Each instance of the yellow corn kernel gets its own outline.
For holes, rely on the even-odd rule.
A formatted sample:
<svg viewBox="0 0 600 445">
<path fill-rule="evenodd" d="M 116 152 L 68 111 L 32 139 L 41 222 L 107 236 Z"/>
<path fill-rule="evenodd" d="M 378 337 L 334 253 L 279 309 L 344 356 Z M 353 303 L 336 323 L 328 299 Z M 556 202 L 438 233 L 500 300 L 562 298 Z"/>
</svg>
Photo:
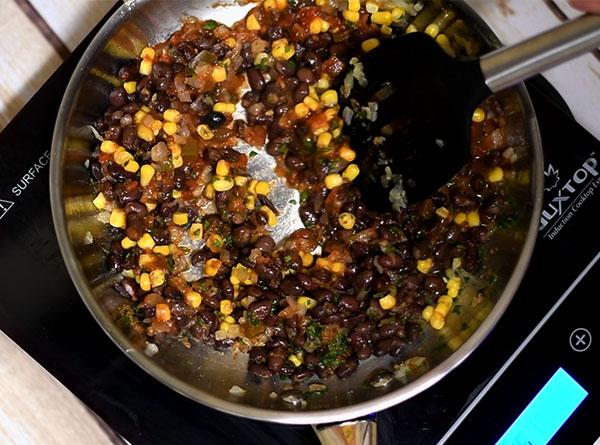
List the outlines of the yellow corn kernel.
<svg viewBox="0 0 600 445">
<path fill-rule="evenodd" d="M 124 228 L 126 224 L 126 215 L 123 209 L 118 208 L 114 208 L 111 213 L 109 222 L 111 226 L 118 228 Z"/>
<path fill-rule="evenodd" d="M 356 157 L 356 152 L 350 148 L 347 144 L 345 144 L 340 147 L 339 152 L 339 157 L 348 162 L 352 162 Z"/>
<path fill-rule="evenodd" d="M 360 172 L 360 170 L 357 164 L 349 164 L 343 172 L 342 174 L 343 178 L 349 181 L 352 181 L 356 179 Z"/>
<path fill-rule="evenodd" d="M 154 60 L 155 54 L 155 50 L 151 47 L 147 47 L 143 48 L 140 54 L 140 58 L 145 59 L 152 61 Z"/>
<path fill-rule="evenodd" d="M 321 17 L 315 17 L 311 22 L 309 26 L 309 32 L 312 34 L 319 34 L 321 31 L 323 19 L 319 18 Z"/>
<path fill-rule="evenodd" d="M 390 26 L 392 22 L 392 16 L 390 11 L 380 11 L 373 13 L 371 16 L 371 22 L 380 25 Z"/>
<path fill-rule="evenodd" d="M 440 29 L 438 25 L 434 23 L 430 23 L 426 28 L 424 32 L 433 38 L 436 38 L 439 33 Z"/>
<path fill-rule="evenodd" d="M 165 282 L 165 274 L 163 270 L 159 269 L 150 272 L 150 276 L 152 287 L 158 287 L 164 284 Z"/>
<path fill-rule="evenodd" d="M 195 309 L 199 307 L 201 305 L 202 301 L 202 297 L 200 293 L 191 290 L 184 293 L 184 300 L 187 305 L 190 306 Z"/>
<path fill-rule="evenodd" d="M 327 0 L 315 0 L 315 5 L 317 6 L 321 6 L 321 7 L 326 5 L 327 4 Z"/>
<path fill-rule="evenodd" d="M 383 24 L 380 28 L 381 33 L 385 35 L 389 36 L 393 34 L 393 30 L 390 26 L 384 25 Z"/>
<path fill-rule="evenodd" d="M 466 213 L 462 212 L 461 212 L 457 214 L 456 215 L 454 218 L 454 222 L 459 225 L 461 225 L 466 221 L 467 217 Z"/>
<path fill-rule="evenodd" d="M 204 273 L 208 276 L 213 276 L 217 275 L 218 271 L 221 266 L 222 263 L 220 259 L 215 258 L 211 258 L 205 262 L 204 269 Z"/>
<path fill-rule="evenodd" d="M 143 104 L 140 108 L 140 110 L 144 112 L 145 113 L 149 113 L 151 110 L 148 106 L 144 105 Z"/>
<path fill-rule="evenodd" d="M 106 204 L 106 199 L 102 192 L 100 192 L 94 199 L 92 202 L 95 207 L 99 210 L 101 210 L 105 208 Z"/>
<path fill-rule="evenodd" d="M 165 122 L 162 128 L 165 133 L 170 136 L 174 134 L 178 131 L 178 127 L 176 123 L 172 122 Z"/>
<path fill-rule="evenodd" d="M 288 360 L 292 363 L 293 363 L 295 367 L 298 367 L 302 365 L 303 361 L 298 355 L 294 354 L 290 354 L 288 357 Z"/>
<path fill-rule="evenodd" d="M 479 123 L 484 121 L 486 116 L 485 111 L 479 107 L 475 109 L 472 116 L 472 121 Z"/>
<path fill-rule="evenodd" d="M 256 194 L 256 186 L 258 182 L 257 180 L 253 179 L 252 179 L 249 184 L 247 188 L 250 193 L 255 194 Z"/>
<path fill-rule="evenodd" d="M 239 175 L 234 177 L 234 182 L 236 186 L 242 187 L 246 185 L 248 181 L 248 177 L 243 176 Z"/>
<path fill-rule="evenodd" d="M 299 118 L 303 118 L 307 116 L 310 110 L 309 110 L 308 106 L 303 103 L 299 103 L 295 105 L 294 109 L 295 115 Z"/>
<path fill-rule="evenodd" d="M 226 69 L 220 66 L 216 66 L 213 68 L 212 75 L 212 79 L 216 82 L 222 82 L 227 79 L 227 74 Z"/>
<path fill-rule="evenodd" d="M 188 233 L 192 241 L 198 241 L 203 238 L 203 233 L 204 229 L 202 223 L 192 223 L 188 232 Z"/>
<path fill-rule="evenodd" d="M 220 301 L 220 312 L 225 315 L 228 315 L 232 313 L 234 308 L 233 305 L 232 301 L 227 299 L 225 299 Z"/>
<path fill-rule="evenodd" d="M 254 210 L 255 206 L 255 197 L 251 195 L 250 195 L 246 197 L 244 201 L 244 205 L 247 209 L 251 211 Z"/>
<path fill-rule="evenodd" d="M 137 135 L 142 139 L 148 142 L 149 142 L 153 141 L 154 137 L 154 135 L 153 130 L 142 124 L 139 124 L 137 130 Z"/>
<path fill-rule="evenodd" d="M 285 9 L 288 5 L 288 0 L 275 0 L 276 9 L 281 10 Z"/>
<path fill-rule="evenodd" d="M 369 52 L 374 49 L 380 45 L 380 41 L 376 38 L 371 38 L 366 40 L 361 43 L 361 47 L 364 52 Z"/>
<path fill-rule="evenodd" d="M 182 226 L 187 224 L 189 219 L 189 217 L 187 213 L 183 212 L 175 212 L 172 217 L 173 222 L 177 225 L 181 225 Z"/>
<path fill-rule="evenodd" d="M 165 110 L 163 113 L 163 117 L 165 121 L 170 122 L 177 123 L 180 121 L 181 117 L 181 113 L 175 109 L 170 108 L 170 109 Z"/>
<path fill-rule="evenodd" d="M 173 190 L 172 192 L 172 196 L 174 199 L 178 199 L 182 197 L 182 192 L 178 190 Z"/>
<path fill-rule="evenodd" d="M 155 316 L 157 321 L 160 322 L 166 322 L 170 321 L 171 317 L 171 312 L 168 304 L 164 303 L 158 303 L 155 308 Z"/>
<path fill-rule="evenodd" d="M 326 110 L 325 111 L 325 115 L 327 119 L 328 122 L 332 120 L 335 116 L 336 117 L 339 111 L 339 107 L 333 107 Z M 344 124 L 342 120 L 338 120 L 339 125 L 340 124 Z"/>
<path fill-rule="evenodd" d="M 479 226 L 480 222 L 479 213 L 476 211 L 469 211 L 467 215 L 467 223 L 469 227 L 472 227 Z"/>
<path fill-rule="evenodd" d="M 231 114 L 235 112 L 236 108 L 235 103 L 218 102 L 213 105 L 213 111 L 218 112 Z"/>
<path fill-rule="evenodd" d="M 320 100 L 319 99 L 319 96 L 316 90 L 315 86 L 311 85 L 310 87 L 309 85 L 309 95 L 307 95 L 316 101 Z"/>
<path fill-rule="evenodd" d="M 387 310 L 391 309 L 392 308 L 396 305 L 396 297 L 393 295 L 389 294 L 379 299 L 379 304 L 382 309 Z"/>
<path fill-rule="evenodd" d="M 155 136 L 157 136 L 162 128 L 163 124 L 163 122 L 159 120 L 154 120 L 151 125 L 150 128 Z"/>
<path fill-rule="evenodd" d="M 217 253 L 218 252 L 222 249 L 223 245 L 223 238 L 219 235 L 214 233 L 208 236 L 206 244 L 209 249 L 213 252 Z"/>
<path fill-rule="evenodd" d="M 453 297 L 452 297 L 448 295 L 441 295 L 436 303 L 441 304 L 447 305 L 451 307 L 453 304 Z"/>
<path fill-rule="evenodd" d="M 330 189 L 330 190 L 335 188 L 343 184 L 343 179 L 341 175 L 336 173 L 332 173 L 334 174 L 329 174 L 326 176 L 324 181 L 325 183 L 326 188 Z"/>
<path fill-rule="evenodd" d="M 146 267 L 151 265 L 154 261 L 154 256 L 150 254 L 141 254 L 138 259 L 138 265 L 141 267 Z"/>
<path fill-rule="evenodd" d="M 204 196 L 209 199 L 213 199 L 214 198 L 215 190 L 212 184 L 207 184 L 205 188 L 204 189 Z"/>
<path fill-rule="evenodd" d="M 270 227 L 274 227 L 277 223 L 277 217 L 273 211 L 268 207 L 266 206 L 262 206 L 259 210 L 267 216 L 267 222 Z"/>
<path fill-rule="evenodd" d="M 222 176 L 228 176 L 230 173 L 230 166 L 229 164 L 226 160 L 222 159 L 217 162 L 217 163 L 215 171 L 217 175 Z"/>
<path fill-rule="evenodd" d="M 452 303 L 448 304 L 446 303 L 442 303 L 438 301 L 434 310 L 434 312 L 440 313 L 442 316 L 446 317 L 446 316 L 449 312 L 452 306 Z"/>
<path fill-rule="evenodd" d="M 351 230 L 354 226 L 356 222 L 356 220 L 355 216 L 351 213 L 347 212 L 344 212 L 339 215 L 338 220 L 339 223 L 341 227 L 347 230 Z"/>
<path fill-rule="evenodd" d="M 141 167 L 140 172 L 140 185 L 144 187 L 148 186 L 150 183 L 155 174 L 155 170 L 153 166 L 146 164 Z"/>
<path fill-rule="evenodd" d="M 426 274 L 430 271 L 433 266 L 433 262 L 432 258 L 428 258 L 424 260 L 418 260 L 417 263 L 417 268 L 421 273 Z"/>
<path fill-rule="evenodd" d="M 268 195 L 270 191 L 270 187 L 268 182 L 264 181 L 258 181 L 255 188 L 255 191 L 257 195 Z"/>
<path fill-rule="evenodd" d="M 444 327 L 445 323 L 445 319 L 443 315 L 438 312 L 434 310 L 430 317 L 429 322 L 432 328 L 436 330 L 440 330 Z"/>
<path fill-rule="evenodd" d="M 418 28 L 416 28 L 416 26 L 412 24 L 411 24 L 406 28 L 405 33 L 408 34 L 418 32 Z"/>
<path fill-rule="evenodd" d="M 145 205 L 149 213 L 156 209 L 157 205 L 157 203 L 150 202 L 146 202 Z"/>
<path fill-rule="evenodd" d="M 125 249 L 129 249 L 135 246 L 136 246 L 137 243 L 133 240 L 127 237 L 124 237 L 121 241 L 121 246 Z"/>
<path fill-rule="evenodd" d="M 308 309 L 311 309 L 317 306 L 317 302 L 315 299 L 308 297 L 304 296 L 300 296 L 299 298 L 298 296 L 297 302 L 298 304 L 304 306 Z"/>
<path fill-rule="evenodd" d="M 142 273 L 139 280 L 139 284 L 142 290 L 147 291 L 151 290 L 152 286 L 151 287 L 151 282 L 150 275 L 147 273 Z"/>
<path fill-rule="evenodd" d="M 425 321 L 429 321 L 431 316 L 432 315 L 434 310 L 433 306 L 429 305 L 425 307 L 422 312 L 422 317 Z"/>
<path fill-rule="evenodd" d="M 112 141 L 108 140 L 103 140 L 100 146 L 100 150 L 105 153 L 110 154 L 111 154 L 118 150 L 119 146 L 118 144 Z"/>
<path fill-rule="evenodd" d="M 327 32 L 330 28 L 330 23 L 324 20 L 322 20 L 321 25 L 321 32 Z"/>
<path fill-rule="evenodd" d="M 303 99 L 303 103 L 312 111 L 315 111 L 319 109 L 320 105 L 318 101 L 313 98 L 309 96 L 307 96 Z"/>
<path fill-rule="evenodd" d="M 153 249 L 155 245 L 155 241 L 149 233 L 144 233 L 139 239 L 137 243 L 140 248 L 145 250 L 148 249 Z"/>
<path fill-rule="evenodd" d="M 156 246 L 153 248 L 153 252 L 164 256 L 168 256 L 171 252 L 170 251 L 170 247 L 167 245 L 159 245 L 161 246 Z"/>
<path fill-rule="evenodd" d="M 138 82 L 134 81 L 123 82 L 123 87 L 128 94 L 132 94 L 136 92 L 137 84 L 137 83 Z"/>
<path fill-rule="evenodd" d="M 134 122 L 137 124 L 141 123 L 147 114 L 147 113 L 140 109 L 134 115 Z"/>
<path fill-rule="evenodd" d="M 210 128 L 205 124 L 201 124 L 197 126 L 196 130 L 200 137 L 205 140 L 209 140 L 213 138 L 214 134 Z"/>
<path fill-rule="evenodd" d="M 449 210 L 445 207 L 440 207 L 435 210 L 436 215 L 437 215 L 441 218 L 445 219 L 449 217 L 450 215 L 450 214 Z"/>
<path fill-rule="evenodd" d="M 275 0 L 264 0 L 263 3 L 263 7 L 266 11 L 267 10 L 275 9 L 276 5 L 275 4 Z"/>
<path fill-rule="evenodd" d="M 344 273 L 345 269 L 345 264 L 341 262 L 333 262 L 330 267 L 329 269 L 332 273 L 339 274 Z"/>
<path fill-rule="evenodd" d="M 342 14 L 345 20 L 352 23 L 356 23 L 359 21 L 360 17 L 360 13 L 356 11 L 344 10 Z"/>
<path fill-rule="evenodd" d="M 403 8 L 397 7 L 392 9 L 391 14 L 392 21 L 397 22 L 395 21 L 399 21 L 405 14 L 405 10 Z"/>
<path fill-rule="evenodd" d="M 220 192 L 231 190 L 235 184 L 234 180 L 232 178 L 228 177 L 216 177 L 213 181 L 212 185 L 215 191 Z"/>
<path fill-rule="evenodd" d="M 148 76 L 151 74 L 153 65 L 154 64 L 150 61 L 145 59 L 141 61 L 139 69 L 139 73 L 143 75 Z"/>
<path fill-rule="evenodd" d="M 348 10 L 350 11 L 357 12 L 360 10 L 360 6 L 361 6 L 360 0 L 348 0 Z"/>
<path fill-rule="evenodd" d="M 280 60 L 289 60 L 295 53 L 295 48 L 294 44 L 290 44 L 286 38 L 282 38 L 277 40 L 272 43 L 272 48 L 271 53 L 274 58 Z"/>
<path fill-rule="evenodd" d="M 331 142 L 332 138 L 332 134 L 329 132 L 324 132 L 319 135 L 317 139 L 316 145 L 320 148 L 324 148 L 328 147 Z"/>
<path fill-rule="evenodd" d="M 128 161 L 133 159 L 133 155 L 127 151 L 125 150 L 118 150 L 114 155 L 114 159 L 117 164 L 123 166 Z"/>
<path fill-rule="evenodd" d="M 125 164 L 124 169 L 127 171 L 132 173 L 136 173 L 139 169 L 140 167 L 138 163 L 134 160 L 130 160 Z"/>
<path fill-rule="evenodd" d="M 248 30 L 253 31 L 257 31 L 261 29 L 261 26 L 259 22 L 254 14 L 250 14 L 246 20 L 246 26 Z"/>
<path fill-rule="evenodd" d="M 227 321 L 223 321 L 220 323 L 219 330 L 227 332 L 230 328 L 232 325 L 232 324 L 225 322 Z"/>
<path fill-rule="evenodd" d="M 451 298 L 455 298 L 457 297 L 460 290 L 461 284 L 461 282 L 459 278 L 455 277 L 449 280 L 447 284 L 447 295 Z"/>
<path fill-rule="evenodd" d="M 435 39 L 438 44 L 443 48 L 451 48 L 451 44 L 448 38 L 445 34 L 439 34 Z"/>
<path fill-rule="evenodd" d="M 502 168 L 497 166 L 491 169 L 488 173 L 488 181 L 492 183 L 499 182 L 503 180 L 504 178 L 504 172 Z"/>
<path fill-rule="evenodd" d="M 376 13 L 379 9 L 379 8 L 378 4 L 373 2 L 367 1 L 365 4 L 365 8 L 367 12 L 371 14 Z"/>
<path fill-rule="evenodd" d="M 183 158 L 180 156 L 173 156 L 172 159 L 172 164 L 174 168 L 180 168 L 183 164 Z"/>
<path fill-rule="evenodd" d="M 331 89 L 322 93 L 320 98 L 324 105 L 329 107 L 332 106 L 337 105 L 338 101 L 338 96 L 337 91 Z"/>
<path fill-rule="evenodd" d="M 313 264 L 314 258 L 312 254 L 307 252 L 300 252 L 299 255 L 300 255 L 303 267 L 309 267 Z"/>
</svg>

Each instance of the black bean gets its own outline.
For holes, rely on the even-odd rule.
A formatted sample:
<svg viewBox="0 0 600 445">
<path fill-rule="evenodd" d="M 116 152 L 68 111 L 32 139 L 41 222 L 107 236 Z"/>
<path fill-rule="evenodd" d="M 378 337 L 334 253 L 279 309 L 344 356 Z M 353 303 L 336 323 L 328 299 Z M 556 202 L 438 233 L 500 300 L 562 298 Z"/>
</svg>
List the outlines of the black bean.
<svg viewBox="0 0 600 445">
<path fill-rule="evenodd" d="M 359 308 L 359 301 L 354 297 L 349 296 L 345 296 L 339 300 L 338 305 L 341 309 L 347 312 L 356 312 Z"/>
<path fill-rule="evenodd" d="M 290 106 L 286 103 L 282 103 L 284 104 L 277 105 L 274 110 L 274 113 L 275 117 L 280 117 L 282 116 L 289 111 Z"/>
<path fill-rule="evenodd" d="M 308 95 L 309 91 L 308 86 L 306 83 L 301 83 L 301 84 L 297 86 L 293 93 L 293 96 L 292 96 L 294 103 L 298 103 L 302 102 L 304 98 Z"/>
<path fill-rule="evenodd" d="M 269 283 L 273 283 L 280 278 L 280 271 L 275 264 L 259 264 L 254 269 L 258 276 L 263 280 Z"/>
<path fill-rule="evenodd" d="M 131 63 L 126 65 L 125 65 L 119 69 L 118 75 L 121 80 L 125 82 L 130 81 L 136 80 L 139 76 L 139 70 L 137 64 Z"/>
<path fill-rule="evenodd" d="M 269 354 L 268 361 L 268 366 L 270 370 L 276 372 L 280 372 L 284 364 L 287 355 L 285 349 L 280 348 L 273 351 Z"/>
<path fill-rule="evenodd" d="M 261 252 L 268 253 L 272 252 L 275 246 L 275 243 L 272 237 L 268 235 L 264 235 L 262 236 L 256 240 L 255 244 L 255 248 L 259 249 Z"/>
<path fill-rule="evenodd" d="M 248 306 L 248 312 L 252 314 L 256 318 L 260 320 L 266 319 L 270 314 L 272 307 L 272 301 L 268 300 L 258 300 L 260 301 L 255 301 Z"/>
<path fill-rule="evenodd" d="M 182 298 L 182 294 L 175 288 L 167 285 L 163 288 L 162 293 L 163 297 L 167 299 L 169 299 L 178 300 Z"/>
<path fill-rule="evenodd" d="M 473 227 L 469 229 L 469 237 L 473 242 L 478 243 L 482 243 L 488 240 L 489 238 L 489 233 L 487 228 L 483 226 L 476 226 L 478 227 Z"/>
<path fill-rule="evenodd" d="M 312 279 L 308 274 L 301 272 L 297 273 L 297 278 L 300 284 L 305 290 L 309 291 L 313 291 L 317 289 L 318 285 Z"/>
<path fill-rule="evenodd" d="M 220 59 L 224 57 L 230 50 L 230 48 L 227 44 L 223 42 L 219 42 L 213 46 L 211 51 Z"/>
<path fill-rule="evenodd" d="M 210 50 L 213 46 L 215 43 L 214 39 L 212 37 L 208 37 L 205 35 L 200 35 L 195 39 L 193 43 L 196 48 L 201 51 L 204 50 Z"/>
<path fill-rule="evenodd" d="M 446 285 L 441 277 L 436 276 L 432 275 L 428 275 L 423 281 L 423 287 L 427 290 L 434 293 L 434 294 L 439 295 L 446 290 Z"/>
<path fill-rule="evenodd" d="M 127 94 L 124 88 L 120 87 L 115 89 L 110 92 L 109 97 L 109 101 L 112 106 L 116 108 L 121 108 L 126 102 Z"/>
<path fill-rule="evenodd" d="M 247 245 L 250 241 L 252 233 L 252 228 L 249 224 L 245 223 L 237 226 L 232 230 L 232 238 L 233 244 L 237 247 L 243 247 Z"/>
<path fill-rule="evenodd" d="M 231 300 L 234 296 L 234 288 L 232 284 L 229 279 L 225 278 L 220 281 L 220 289 L 222 298 Z"/>
<path fill-rule="evenodd" d="M 201 311 L 200 311 L 198 315 L 198 319 L 200 323 L 206 325 L 210 328 L 212 328 L 217 322 L 217 318 L 211 310 L 205 309 Z"/>
<path fill-rule="evenodd" d="M 244 43 L 242 47 L 241 54 L 241 55 L 243 59 L 242 67 L 244 68 L 248 68 L 254 66 L 254 58 L 252 52 L 251 44 L 249 43 Z"/>
<path fill-rule="evenodd" d="M 375 277 L 373 270 L 365 270 L 360 272 L 355 276 L 353 280 L 355 289 L 358 291 L 364 290 L 368 290 L 372 284 Z"/>
<path fill-rule="evenodd" d="M 136 213 L 141 215 L 145 215 L 147 214 L 147 210 L 146 206 L 138 201 L 132 201 L 127 203 L 124 207 L 124 209 L 126 213 Z"/>
<path fill-rule="evenodd" d="M 348 377 L 355 372 L 358 366 L 358 361 L 356 357 L 352 356 L 346 360 L 346 362 L 336 368 L 335 372 L 338 377 L 342 379 Z"/>
<path fill-rule="evenodd" d="M 431 253 L 431 248 L 429 244 L 426 240 L 419 240 L 414 243 L 413 250 L 413 255 L 415 259 L 419 260 L 423 260 L 431 257 L 432 251 Z"/>
<path fill-rule="evenodd" d="M 310 370 L 302 369 L 295 371 L 292 377 L 292 382 L 294 383 L 298 383 L 302 382 L 306 380 L 314 375 L 314 371 Z"/>
<path fill-rule="evenodd" d="M 137 187 L 126 186 L 122 186 L 119 184 L 115 187 L 114 194 L 115 199 L 121 207 L 125 206 L 127 203 L 138 200 L 141 196 L 141 188 Z M 127 184 L 132 184 L 131 182 Z"/>
<path fill-rule="evenodd" d="M 203 248 L 195 252 L 192 256 L 191 261 L 194 266 L 202 266 L 208 259 L 213 258 L 217 255 L 214 253 L 206 247 L 203 247 Z"/>
<path fill-rule="evenodd" d="M 303 67 L 298 70 L 297 75 L 298 79 L 302 82 L 304 83 L 311 84 L 315 82 L 316 78 L 313 72 L 310 68 L 306 67 Z"/>
<path fill-rule="evenodd" d="M 395 253 L 387 253 L 378 257 L 378 261 L 380 265 L 386 269 L 393 270 L 397 270 L 402 266 L 403 262 L 401 256 Z"/>
<path fill-rule="evenodd" d="M 115 288 L 122 296 L 126 298 L 130 298 L 136 301 L 137 295 L 137 287 L 136 282 L 129 278 L 125 277 L 118 283 L 115 283 Z"/>
<path fill-rule="evenodd" d="M 156 78 L 173 79 L 173 71 L 171 65 L 164 62 L 160 62 L 153 63 L 152 68 L 152 77 Z"/>
<path fill-rule="evenodd" d="M 291 62 L 287 61 L 276 61 L 274 67 L 277 72 L 283 76 L 288 77 L 290 77 L 294 75 L 295 71 L 294 66 Z"/>
<path fill-rule="evenodd" d="M 296 277 L 288 277 L 281 281 L 280 285 L 280 289 L 285 293 L 289 295 L 295 296 L 299 296 L 303 294 L 303 289 Z"/>
<path fill-rule="evenodd" d="M 358 260 L 368 255 L 369 255 L 370 250 L 369 245 L 363 242 L 357 242 L 359 241 L 352 243 L 350 246 L 350 252 L 354 261 Z"/>
<path fill-rule="evenodd" d="M 477 193 L 479 194 L 483 192 L 485 190 L 486 186 L 486 182 L 481 174 L 477 173 L 472 176 L 472 177 L 470 181 L 470 185 L 473 190 Z"/>
<path fill-rule="evenodd" d="M 267 352 L 266 348 L 262 347 L 253 347 L 249 352 L 249 361 L 255 363 L 264 363 L 267 357 Z"/>
<path fill-rule="evenodd" d="M 297 171 L 303 170 L 306 166 L 305 162 L 299 157 L 293 155 L 290 155 L 286 156 L 285 161 L 286 165 L 290 170 Z"/>
<path fill-rule="evenodd" d="M 333 302 L 335 299 L 335 293 L 329 289 L 321 288 L 322 289 L 318 289 L 315 293 L 315 298 L 321 303 L 329 302 Z"/>
<path fill-rule="evenodd" d="M 394 320 L 385 324 L 378 329 L 378 334 L 381 339 L 387 338 L 395 336 L 400 333 L 403 327 L 399 321 Z"/>
<path fill-rule="evenodd" d="M 206 115 L 203 120 L 203 122 L 213 129 L 219 128 L 221 126 L 226 122 L 226 119 L 223 113 L 214 111 L 212 111 Z"/>
<path fill-rule="evenodd" d="M 374 280 L 373 285 L 373 290 L 378 293 L 387 291 L 390 287 L 391 281 L 388 275 L 386 274 L 382 274 L 377 276 Z"/>
<path fill-rule="evenodd" d="M 100 165 L 98 161 L 94 159 L 90 159 L 89 164 L 89 170 L 91 175 L 94 180 L 100 181 L 103 177 L 102 171 Z"/>
<path fill-rule="evenodd" d="M 252 90 L 259 92 L 263 91 L 265 87 L 265 82 L 263 76 L 260 71 L 253 67 L 247 69 L 247 73 L 248 81 Z"/>
<path fill-rule="evenodd" d="M 460 208 L 471 208 L 477 205 L 477 198 L 473 193 L 464 191 L 466 192 L 458 192 L 453 195 L 453 201 L 454 205 Z"/>
<path fill-rule="evenodd" d="M 132 240 L 136 241 L 145 233 L 146 229 L 146 224 L 143 216 L 133 213 L 129 213 L 126 218 L 127 225 L 125 231 L 127 236 Z"/>
<path fill-rule="evenodd" d="M 124 147 L 130 150 L 136 149 L 137 135 L 137 125 L 131 125 L 124 128 L 122 132 L 122 142 Z"/>
<path fill-rule="evenodd" d="M 304 204 L 299 207 L 298 212 L 300 217 L 302 221 L 306 227 L 313 227 L 316 223 L 318 219 L 318 216 L 314 210 L 309 204 Z"/>
<path fill-rule="evenodd" d="M 280 26 L 270 26 L 267 32 L 267 36 L 268 40 L 272 41 L 277 40 L 283 38 L 285 34 L 284 33 L 283 28 Z"/>
<path fill-rule="evenodd" d="M 215 341 L 214 346 L 215 350 L 220 351 L 225 351 L 229 349 L 234 344 L 234 340 L 229 338 L 225 338 L 225 339 Z"/>
</svg>

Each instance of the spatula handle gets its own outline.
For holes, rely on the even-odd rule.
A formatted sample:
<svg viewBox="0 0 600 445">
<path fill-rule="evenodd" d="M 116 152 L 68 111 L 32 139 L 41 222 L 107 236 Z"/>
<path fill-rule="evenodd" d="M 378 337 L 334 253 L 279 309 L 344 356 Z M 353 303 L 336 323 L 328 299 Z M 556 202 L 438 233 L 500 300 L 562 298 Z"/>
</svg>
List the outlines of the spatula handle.
<svg viewBox="0 0 600 445">
<path fill-rule="evenodd" d="M 585 15 L 581 17 L 563 24 L 515 45 L 501 48 L 481 57 L 480 66 L 487 85 L 493 93 L 514 85 L 519 82 L 600 46 L 600 15 Z"/>
</svg>

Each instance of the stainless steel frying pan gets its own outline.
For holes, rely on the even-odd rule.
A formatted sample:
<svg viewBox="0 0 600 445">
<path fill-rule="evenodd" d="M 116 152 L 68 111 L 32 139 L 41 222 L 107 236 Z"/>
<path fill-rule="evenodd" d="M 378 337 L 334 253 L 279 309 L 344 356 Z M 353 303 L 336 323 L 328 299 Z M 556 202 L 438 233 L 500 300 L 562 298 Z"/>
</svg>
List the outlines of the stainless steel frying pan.
<svg viewBox="0 0 600 445">
<path fill-rule="evenodd" d="M 327 396 L 311 398 L 305 406 L 286 402 L 282 397 L 272 398 L 270 394 L 285 391 L 282 382 L 263 381 L 259 383 L 246 373 L 246 356 L 220 353 L 201 346 L 186 349 L 178 342 L 158 348 L 120 328 L 113 312 L 122 299 L 111 287 L 117 278 L 106 271 L 103 253 L 98 242 L 103 226 L 92 203 L 94 192 L 85 164 L 95 140 L 90 126 L 106 107 L 108 93 L 117 81 L 116 73 L 126 59 L 134 58 L 146 44 L 162 41 L 180 26 L 180 20 L 187 15 L 214 19 L 229 24 L 243 17 L 251 5 L 225 4 L 214 6 L 210 0 L 140 0 L 124 3 L 100 30 L 81 59 L 66 90 L 57 120 L 52 147 L 51 174 L 51 198 L 54 222 L 63 256 L 73 281 L 84 301 L 100 325 L 125 354 L 151 375 L 177 392 L 213 408 L 245 417 L 282 423 L 309 424 L 341 421 L 381 410 L 410 398 L 436 383 L 468 357 L 492 329 L 507 307 L 526 269 L 535 242 L 542 195 L 542 156 L 539 132 L 530 100 L 524 86 L 520 85 L 499 95 L 499 99 L 507 111 L 509 143 L 520 156 L 516 178 L 506 183 L 507 192 L 522 214 L 515 227 L 495 233 L 487 245 L 486 265 L 495 271 L 498 280 L 481 295 L 472 283 L 461 293 L 461 314 L 450 314 L 443 331 L 428 331 L 421 342 L 408 350 L 400 360 L 416 356 L 426 358 L 426 365 L 420 368 L 420 372 L 388 374 L 392 378 L 387 385 L 377 388 L 363 384 L 376 372 L 393 369 L 391 357 L 372 358 L 362 363 L 357 372 L 347 380 L 327 380 Z M 485 23 L 463 3 L 451 2 L 479 38 L 492 47 L 499 44 Z M 269 159 L 255 165 L 254 174 L 270 175 Z M 233 385 L 244 387 L 246 394 L 235 395 L 228 392 Z"/>
</svg>

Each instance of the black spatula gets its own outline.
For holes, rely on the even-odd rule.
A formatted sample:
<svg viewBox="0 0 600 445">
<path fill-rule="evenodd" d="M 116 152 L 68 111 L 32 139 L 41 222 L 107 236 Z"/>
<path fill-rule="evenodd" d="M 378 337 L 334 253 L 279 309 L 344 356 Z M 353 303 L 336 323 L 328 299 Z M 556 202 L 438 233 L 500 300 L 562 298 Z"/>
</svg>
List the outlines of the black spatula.
<svg viewBox="0 0 600 445">
<path fill-rule="evenodd" d="M 502 48 L 477 59 L 457 60 L 446 54 L 432 38 L 423 33 L 414 33 L 382 42 L 378 47 L 363 56 L 361 60 L 367 81 L 364 87 L 354 86 L 349 99 L 368 115 L 353 118 L 349 130 L 353 145 L 357 148 L 361 167 L 360 186 L 374 207 L 384 210 L 396 209 L 429 196 L 453 177 L 469 161 L 470 129 L 474 109 L 488 95 L 513 85 L 546 69 L 600 46 L 600 16 L 587 15 L 564 24 L 545 33 L 513 46 Z"/>
</svg>

